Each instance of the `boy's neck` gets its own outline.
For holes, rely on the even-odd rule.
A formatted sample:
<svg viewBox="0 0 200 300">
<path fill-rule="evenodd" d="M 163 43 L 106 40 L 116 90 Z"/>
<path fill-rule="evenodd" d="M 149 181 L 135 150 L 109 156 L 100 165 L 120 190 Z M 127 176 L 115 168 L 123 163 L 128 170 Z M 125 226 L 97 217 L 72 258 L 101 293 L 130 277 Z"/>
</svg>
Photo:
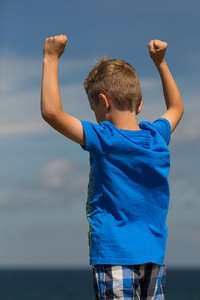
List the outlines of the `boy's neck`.
<svg viewBox="0 0 200 300">
<path fill-rule="evenodd" d="M 134 112 L 126 111 L 120 111 L 115 109 L 110 115 L 108 121 L 110 121 L 113 125 L 119 129 L 129 130 L 136 131 L 141 130 L 138 124 L 135 111 Z"/>
</svg>

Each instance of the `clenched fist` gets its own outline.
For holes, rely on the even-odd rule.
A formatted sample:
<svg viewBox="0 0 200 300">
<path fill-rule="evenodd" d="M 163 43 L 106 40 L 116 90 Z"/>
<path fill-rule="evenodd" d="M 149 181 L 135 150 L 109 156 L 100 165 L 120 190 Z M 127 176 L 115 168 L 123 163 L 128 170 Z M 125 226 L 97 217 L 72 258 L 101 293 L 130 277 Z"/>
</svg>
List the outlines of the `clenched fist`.
<svg viewBox="0 0 200 300">
<path fill-rule="evenodd" d="M 148 44 L 150 56 L 156 65 L 159 65 L 164 59 L 165 54 L 168 44 L 165 42 L 158 40 L 153 40 Z"/>
<path fill-rule="evenodd" d="M 44 45 L 43 49 L 44 57 L 54 57 L 59 58 L 64 52 L 66 48 L 67 36 L 65 35 L 60 35 L 52 37 L 46 39 Z"/>
</svg>

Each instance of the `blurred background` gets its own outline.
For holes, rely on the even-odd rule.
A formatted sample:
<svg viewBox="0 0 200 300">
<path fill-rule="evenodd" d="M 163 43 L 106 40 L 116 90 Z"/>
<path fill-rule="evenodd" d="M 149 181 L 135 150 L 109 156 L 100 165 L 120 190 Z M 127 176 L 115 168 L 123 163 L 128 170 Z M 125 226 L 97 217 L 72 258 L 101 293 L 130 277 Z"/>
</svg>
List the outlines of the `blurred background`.
<svg viewBox="0 0 200 300">
<path fill-rule="evenodd" d="M 40 95 L 43 53 L 42 48 L 46 38 L 59 34 L 66 34 L 68 38 L 67 49 L 60 61 L 59 73 L 60 87 L 64 110 L 78 118 L 96 122 L 90 109 L 83 87 L 83 81 L 96 60 L 105 55 L 126 60 L 134 66 L 138 74 L 143 92 L 144 107 L 137 119 L 152 121 L 164 112 L 165 108 L 159 76 L 148 54 L 148 42 L 152 39 L 160 39 L 168 42 L 166 60 L 181 92 L 185 107 L 184 117 L 171 138 L 171 170 L 169 179 L 171 187 L 170 209 L 167 221 L 169 232 L 166 260 L 168 267 L 185 268 L 200 267 L 199 251 L 200 247 L 200 203 L 199 199 L 200 187 L 200 121 L 199 117 L 200 107 L 200 40 L 199 36 L 200 22 L 200 0 L 137 1 L 129 0 L 122 1 L 118 0 L 58 0 L 54 1 L 34 0 L 0 0 L 0 7 L 0 183 L 0 268 L 84 268 L 89 266 L 87 234 L 88 230 L 88 223 L 86 219 L 85 207 L 89 169 L 89 156 L 80 147 L 54 131 L 42 119 L 40 113 Z"/>
</svg>

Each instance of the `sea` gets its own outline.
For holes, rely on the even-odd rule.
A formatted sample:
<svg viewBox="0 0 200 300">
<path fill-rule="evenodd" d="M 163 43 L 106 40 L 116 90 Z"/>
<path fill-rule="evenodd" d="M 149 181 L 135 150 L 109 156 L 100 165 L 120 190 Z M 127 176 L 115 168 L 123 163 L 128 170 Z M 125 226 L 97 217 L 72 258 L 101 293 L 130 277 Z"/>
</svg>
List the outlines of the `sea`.
<svg viewBox="0 0 200 300">
<path fill-rule="evenodd" d="M 91 269 L 15 269 L 13 270 L 9 269 L 0 270 L 0 300 L 95 300 L 93 294 L 93 290 L 92 273 Z M 167 269 L 167 277 L 166 300 L 200 300 L 200 269 Z"/>
</svg>

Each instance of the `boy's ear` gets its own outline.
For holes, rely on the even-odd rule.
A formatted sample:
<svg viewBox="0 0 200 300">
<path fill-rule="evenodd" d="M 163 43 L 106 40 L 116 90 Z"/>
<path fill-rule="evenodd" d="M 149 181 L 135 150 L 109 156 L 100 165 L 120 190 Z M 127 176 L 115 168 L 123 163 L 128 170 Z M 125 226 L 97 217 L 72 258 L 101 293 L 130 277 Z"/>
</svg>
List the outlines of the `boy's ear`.
<svg viewBox="0 0 200 300">
<path fill-rule="evenodd" d="M 140 113 L 142 109 L 143 103 L 142 99 L 141 102 L 136 111 L 136 115 Z"/>
<path fill-rule="evenodd" d="M 100 93 L 99 96 L 99 101 L 100 101 L 102 105 L 105 109 L 107 111 L 110 106 L 110 97 L 109 96 L 102 93 Z"/>
</svg>

